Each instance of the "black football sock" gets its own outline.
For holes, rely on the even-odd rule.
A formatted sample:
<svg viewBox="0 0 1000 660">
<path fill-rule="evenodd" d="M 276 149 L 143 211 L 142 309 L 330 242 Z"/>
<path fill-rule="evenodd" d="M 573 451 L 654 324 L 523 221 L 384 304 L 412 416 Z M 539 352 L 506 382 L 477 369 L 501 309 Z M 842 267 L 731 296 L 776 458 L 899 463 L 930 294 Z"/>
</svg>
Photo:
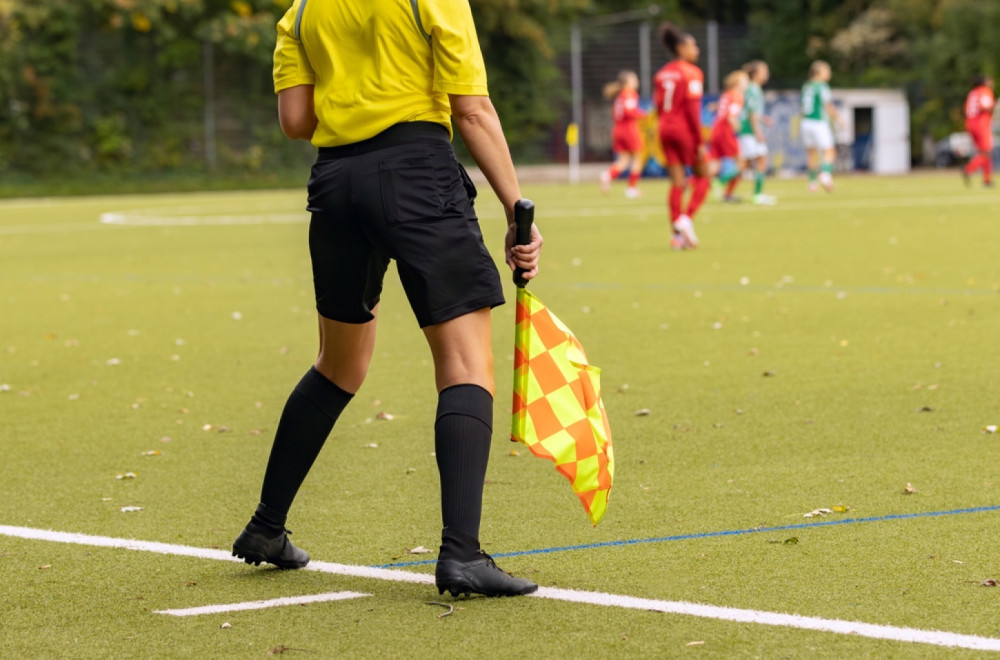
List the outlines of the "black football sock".
<svg viewBox="0 0 1000 660">
<path fill-rule="evenodd" d="M 440 477 L 443 525 L 445 529 L 442 554 L 448 554 L 452 544 L 461 539 L 466 540 L 455 545 L 463 556 L 478 551 L 478 539 L 482 505 L 482 498 L 492 435 L 493 397 L 488 391 L 476 385 L 464 384 L 447 388 L 440 393 L 435 426 L 435 448 Z M 460 533 L 450 535 L 449 530 Z"/>
<path fill-rule="evenodd" d="M 263 524 L 283 527 L 285 517 L 300 487 L 340 414 L 353 397 L 333 383 L 312 367 L 294 388 L 285 405 L 278 425 L 263 482 L 260 507 L 255 515 Z"/>
</svg>

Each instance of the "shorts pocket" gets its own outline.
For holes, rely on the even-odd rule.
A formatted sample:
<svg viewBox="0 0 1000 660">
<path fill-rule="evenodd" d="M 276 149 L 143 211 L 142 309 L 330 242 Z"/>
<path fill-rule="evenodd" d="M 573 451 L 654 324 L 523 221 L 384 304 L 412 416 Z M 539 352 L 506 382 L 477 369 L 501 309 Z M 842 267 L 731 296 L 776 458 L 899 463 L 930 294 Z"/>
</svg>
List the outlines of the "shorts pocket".
<svg viewBox="0 0 1000 660">
<path fill-rule="evenodd" d="M 447 179 L 447 173 L 442 171 L 440 159 L 431 154 L 387 159 L 379 163 L 379 172 L 382 203 L 388 225 L 412 222 L 437 220 L 443 217 L 444 207 L 442 193 L 442 181 Z"/>
</svg>

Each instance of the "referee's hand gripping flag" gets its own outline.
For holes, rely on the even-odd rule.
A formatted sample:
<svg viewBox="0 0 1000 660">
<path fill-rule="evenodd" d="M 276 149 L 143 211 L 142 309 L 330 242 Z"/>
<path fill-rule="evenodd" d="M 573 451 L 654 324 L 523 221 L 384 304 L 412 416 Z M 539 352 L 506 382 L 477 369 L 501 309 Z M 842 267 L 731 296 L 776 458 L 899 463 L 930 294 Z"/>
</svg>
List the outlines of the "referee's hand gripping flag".
<svg viewBox="0 0 1000 660">
<path fill-rule="evenodd" d="M 513 407 L 511 439 L 526 445 L 534 455 L 552 460 L 558 471 L 568 478 L 593 524 L 597 524 L 605 514 L 612 485 L 614 465 L 611 434 L 600 393 L 600 369 L 588 363 L 583 347 L 570 330 L 533 295 L 527 290 L 523 272 L 517 269 L 513 280 L 517 286 Z M 516 244 L 521 245 L 530 243 L 534 211 L 533 202 L 521 199 L 515 206 Z"/>
</svg>

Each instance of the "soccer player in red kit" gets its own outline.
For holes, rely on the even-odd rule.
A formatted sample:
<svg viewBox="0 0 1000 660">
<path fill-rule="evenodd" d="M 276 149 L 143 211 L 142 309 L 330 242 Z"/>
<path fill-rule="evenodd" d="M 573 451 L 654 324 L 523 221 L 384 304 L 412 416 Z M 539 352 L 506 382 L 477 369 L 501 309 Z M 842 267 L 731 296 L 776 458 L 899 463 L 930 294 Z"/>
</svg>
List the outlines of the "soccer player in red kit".
<svg viewBox="0 0 1000 660">
<path fill-rule="evenodd" d="M 725 80 L 725 90 L 720 97 L 709 141 L 709 153 L 711 174 L 726 186 L 723 201 L 734 202 L 739 200 L 732 195 L 739 178 L 740 170 L 738 162 L 740 154 L 737 132 L 741 124 L 741 116 L 744 103 L 744 94 L 749 83 L 749 76 L 744 70 L 738 70 L 729 74 Z"/>
<path fill-rule="evenodd" d="M 971 136 L 975 145 L 977 153 L 969 162 L 963 171 L 963 177 L 968 185 L 970 176 L 979 169 L 983 169 L 983 182 L 985 187 L 993 187 L 991 179 L 993 142 L 992 135 L 992 116 L 995 103 L 993 90 L 994 82 L 990 76 L 978 76 L 974 82 L 973 88 L 968 94 L 965 105 L 966 129 Z"/>
<path fill-rule="evenodd" d="M 675 59 L 661 68 L 654 77 L 654 103 L 659 115 L 659 134 L 670 176 L 669 207 L 674 234 L 671 246 L 677 249 L 698 247 L 698 240 L 694 230 L 692 220 L 705 198 L 710 186 L 707 164 L 707 151 L 702 139 L 700 114 L 703 91 L 703 73 L 695 64 L 700 53 L 694 36 L 683 32 L 670 23 L 663 23 L 660 28 L 660 38 L 667 50 Z M 692 193 L 686 208 L 682 205 L 686 185 L 685 166 L 693 168 Z"/>
<path fill-rule="evenodd" d="M 614 99 L 613 112 L 614 127 L 612 132 L 613 150 L 616 155 L 616 159 L 609 169 L 601 174 L 601 186 L 603 194 L 608 194 L 611 183 L 627 168 L 629 172 L 628 185 L 624 194 L 630 198 L 638 198 L 640 194 L 637 184 L 643 165 L 641 157 L 643 149 L 642 138 L 638 122 L 644 115 L 639 106 L 639 78 L 633 71 L 626 70 L 619 73 L 618 80 L 605 86 L 604 94 L 607 99 Z"/>
</svg>

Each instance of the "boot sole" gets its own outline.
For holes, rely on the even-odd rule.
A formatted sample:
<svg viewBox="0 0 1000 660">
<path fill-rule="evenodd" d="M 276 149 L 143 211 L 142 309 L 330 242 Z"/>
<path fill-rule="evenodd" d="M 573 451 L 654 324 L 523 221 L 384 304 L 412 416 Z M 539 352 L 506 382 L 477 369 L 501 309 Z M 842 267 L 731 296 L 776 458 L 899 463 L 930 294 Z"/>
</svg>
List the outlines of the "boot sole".
<svg viewBox="0 0 1000 660">
<path fill-rule="evenodd" d="M 490 593 L 477 591 L 466 583 L 460 584 L 454 583 L 452 584 L 436 585 L 441 595 L 447 590 L 453 598 L 458 598 L 460 595 L 469 596 L 474 593 L 482 595 L 489 598 L 518 596 L 533 593 L 538 589 L 537 584 L 523 590 L 514 592 L 494 592 Z"/>
<path fill-rule="evenodd" d="M 308 564 L 308 561 L 304 563 L 278 563 L 270 560 L 262 554 L 257 552 L 244 550 L 234 545 L 232 555 L 241 559 L 248 565 L 258 566 L 262 563 L 269 563 L 280 569 L 287 570 L 303 568 Z"/>
</svg>

